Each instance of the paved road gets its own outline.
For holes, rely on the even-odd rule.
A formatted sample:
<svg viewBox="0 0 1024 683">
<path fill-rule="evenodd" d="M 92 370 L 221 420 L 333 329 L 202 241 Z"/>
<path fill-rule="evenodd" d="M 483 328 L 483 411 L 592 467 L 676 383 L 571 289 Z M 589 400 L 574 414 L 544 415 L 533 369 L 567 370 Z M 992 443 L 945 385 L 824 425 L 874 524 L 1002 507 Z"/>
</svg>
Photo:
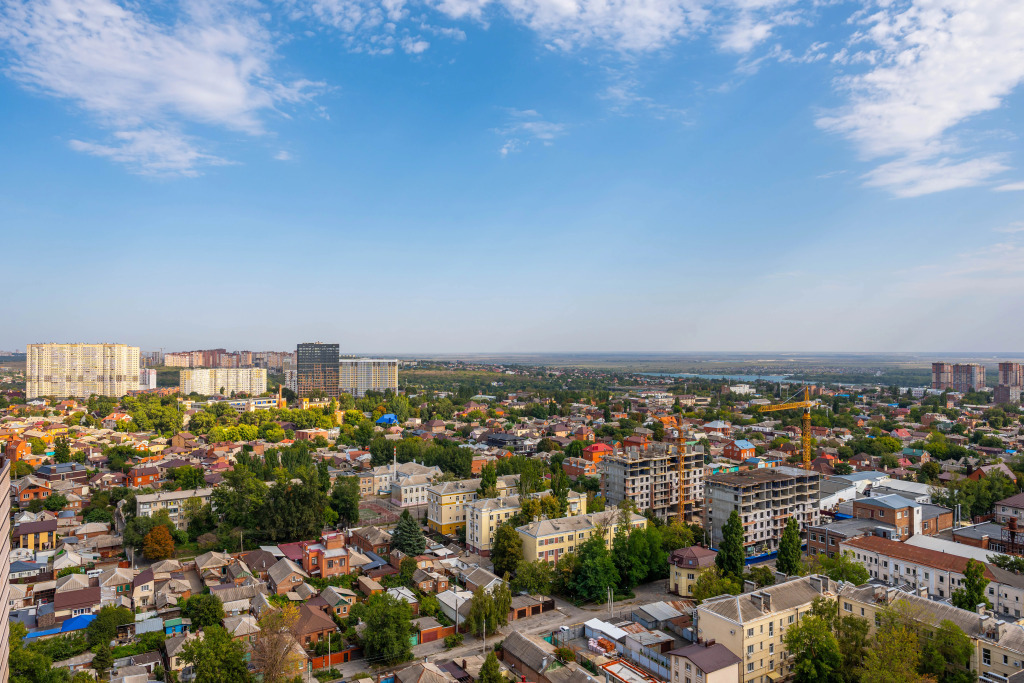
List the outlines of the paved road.
<svg viewBox="0 0 1024 683">
<path fill-rule="evenodd" d="M 579 606 L 555 597 L 556 610 L 515 622 L 511 622 L 494 635 L 488 634 L 486 647 L 480 637 L 465 634 L 465 641 L 462 645 L 447 651 L 442 640 L 421 644 L 413 648 L 414 657 L 419 660 L 441 661 L 456 660 L 465 656 L 486 652 L 513 630 L 532 635 L 548 634 L 563 625 L 572 625 L 594 618 L 609 618 L 609 609 L 608 605 L 593 605 Z M 634 588 L 634 599 L 615 602 L 610 610 L 616 617 L 638 605 L 676 598 L 669 593 L 667 579 Z M 336 667 L 346 680 L 358 673 L 371 671 L 369 665 L 365 660 L 356 660 Z"/>
</svg>

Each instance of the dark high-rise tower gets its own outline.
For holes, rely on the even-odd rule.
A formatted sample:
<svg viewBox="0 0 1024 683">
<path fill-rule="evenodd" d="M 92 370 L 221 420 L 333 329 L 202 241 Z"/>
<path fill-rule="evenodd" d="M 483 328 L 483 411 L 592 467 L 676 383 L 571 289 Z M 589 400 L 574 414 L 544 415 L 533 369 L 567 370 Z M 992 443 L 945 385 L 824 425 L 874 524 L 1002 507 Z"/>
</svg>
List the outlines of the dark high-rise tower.
<svg viewBox="0 0 1024 683">
<path fill-rule="evenodd" d="M 309 396 L 315 394 L 335 397 L 339 395 L 339 344 L 316 343 L 301 343 L 297 345 L 296 374 L 297 395 L 302 396 Z"/>
</svg>

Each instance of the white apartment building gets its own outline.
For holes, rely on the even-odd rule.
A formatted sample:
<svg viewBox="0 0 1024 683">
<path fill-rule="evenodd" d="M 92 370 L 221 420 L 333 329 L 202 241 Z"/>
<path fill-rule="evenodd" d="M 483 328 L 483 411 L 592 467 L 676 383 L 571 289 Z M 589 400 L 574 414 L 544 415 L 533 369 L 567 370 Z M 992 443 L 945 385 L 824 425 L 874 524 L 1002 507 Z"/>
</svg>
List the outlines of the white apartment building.
<svg viewBox="0 0 1024 683">
<path fill-rule="evenodd" d="M 215 368 L 213 369 L 186 369 L 180 371 L 179 385 L 181 393 L 186 396 L 194 392 L 203 396 L 218 395 L 230 396 L 234 393 L 244 393 L 252 395 L 258 395 L 267 391 L 267 370 L 260 368 Z"/>
<path fill-rule="evenodd" d="M 157 388 L 157 374 L 156 370 L 148 368 L 142 368 L 139 372 L 139 390 L 151 390 Z"/>
<path fill-rule="evenodd" d="M 212 503 L 212 488 L 204 488 L 202 489 L 188 490 L 140 495 L 136 497 L 136 516 L 152 517 L 159 510 L 167 510 L 171 521 L 180 529 L 186 529 L 187 521 L 182 513 L 185 501 L 191 498 L 198 498 L 204 504 Z"/>
<path fill-rule="evenodd" d="M 358 397 L 364 396 L 368 390 L 382 392 L 388 389 L 397 390 L 398 386 L 398 359 L 342 359 L 339 364 L 339 385 L 340 391 Z"/>
<path fill-rule="evenodd" d="M 46 396 L 65 398 L 87 398 L 91 395 L 121 397 L 138 388 L 140 372 L 140 348 L 121 344 L 64 344 L 46 343 L 27 345 L 26 394 L 28 399 Z"/>
</svg>

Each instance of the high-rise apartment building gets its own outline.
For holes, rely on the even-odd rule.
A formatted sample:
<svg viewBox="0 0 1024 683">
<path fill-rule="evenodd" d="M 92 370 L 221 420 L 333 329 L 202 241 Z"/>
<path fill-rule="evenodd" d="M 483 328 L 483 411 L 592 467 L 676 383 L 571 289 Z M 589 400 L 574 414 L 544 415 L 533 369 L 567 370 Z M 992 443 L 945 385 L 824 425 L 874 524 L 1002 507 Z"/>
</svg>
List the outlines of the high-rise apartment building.
<svg viewBox="0 0 1024 683">
<path fill-rule="evenodd" d="M 700 502 L 703 497 L 703 450 L 698 446 L 678 446 L 660 443 L 651 443 L 645 448 L 627 447 L 604 457 L 602 461 L 602 485 L 609 507 L 627 499 L 634 502 L 639 512 L 645 513 L 648 509 L 661 519 L 674 518 L 678 513 L 681 493 L 683 497 L 684 520 L 695 521 L 700 509 Z M 680 487 L 680 458 L 682 462 L 683 487 Z"/>
<path fill-rule="evenodd" d="M 976 363 L 962 363 L 952 364 L 939 362 L 932 364 L 932 388 L 938 390 L 950 390 L 961 393 L 965 393 L 984 390 L 985 384 L 985 365 Z M 1000 364 L 1000 376 L 1002 376 L 1002 368 L 1004 364 Z"/>
<path fill-rule="evenodd" d="M 953 369 L 953 375 L 952 390 L 961 393 L 966 393 L 974 391 L 980 391 L 985 388 L 986 378 L 986 371 L 984 364 L 969 363 L 967 364 L 954 364 Z"/>
<path fill-rule="evenodd" d="M 1003 362 L 998 364 L 998 384 L 1010 387 L 1024 387 L 1024 365 L 1012 362 Z"/>
<path fill-rule="evenodd" d="M 181 370 L 179 376 L 180 393 L 187 396 L 193 392 L 204 396 L 217 395 L 228 395 L 244 393 L 254 396 L 267 392 L 267 370 L 259 368 L 213 368 L 211 369 L 189 369 Z"/>
<path fill-rule="evenodd" d="M 789 517 L 796 518 L 802 529 L 819 523 L 820 475 L 816 472 L 790 467 L 771 468 L 712 475 L 705 483 L 704 528 L 710 531 L 712 547 L 719 547 L 722 541 L 722 529 L 733 510 L 738 511 L 744 530 L 744 545 L 749 556 L 776 551 Z"/>
<path fill-rule="evenodd" d="M 121 397 L 138 388 L 140 364 L 140 348 L 121 344 L 59 344 L 47 343 L 27 345 L 26 396 L 30 399 L 42 396 L 50 396 L 64 398 L 87 398 L 92 394 L 114 397 Z"/>
<path fill-rule="evenodd" d="M 296 393 L 300 396 L 308 396 L 315 393 L 321 393 L 326 396 L 338 396 L 340 392 L 339 387 L 339 344 L 334 344 L 315 342 L 298 344 L 296 352 Z"/>
<path fill-rule="evenodd" d="M 936 362 L 932 364 L 932 389 L 941 390 L 949 389 L 952 385 L 953 365 L 948 363 Z"/>
<path fill-rule="evenodd" d="M 0 683 L 7 683 L 9 675 L 10 627 L 9 623 L 10 603 L 10 554 L 11 550 L 10 533 L 11 506 L 10 485 L 10 461 L 0 454 Z"/>
<path fill-rule="evenodd" d="M 367 391 L 383 392 L 389 389 L 397 391 L 398 383 L 398 359 L 342 359 L 339 363 L 339 383 L 340 391 L 358 397 L 364 396 Z"/>
<path fill-rule="evenodd" d="M 157 374 L 156 370 L 148 368 L 142 368 L 139 372 L 139 382 L 138 389 L 142 391 L 156 389 L 157 387 Z"/>
</svg>

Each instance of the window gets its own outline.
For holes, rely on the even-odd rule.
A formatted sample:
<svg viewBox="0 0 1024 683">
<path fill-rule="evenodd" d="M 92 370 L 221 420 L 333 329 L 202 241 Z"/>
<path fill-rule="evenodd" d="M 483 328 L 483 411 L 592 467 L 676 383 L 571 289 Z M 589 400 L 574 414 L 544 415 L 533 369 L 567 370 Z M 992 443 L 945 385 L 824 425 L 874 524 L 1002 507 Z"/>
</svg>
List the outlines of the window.
<svg viewBox="0 0 1024 683">
<path fill-rule="evenodd" d="M 982 651 L 983 659 L 983 664 L 987 666 L 991 665 L 991 650 L 984 647 Z"/>
<path fill-rule="evenodd" d="M 851 604 L 847 602 L 844 602 L 843 605 L 845 611 L 852 612 L 853 608 Z"/>
<path fill-rule="evenodd" d="M 754 668 L 754 664 L 753 662 L 749 662 L 747 665 L 747 671 L 749 672 L 753 672 Z"/>
<path fill-rule="evenodd" d="M 751 627 L 752 628 L 748 628 L 747 635 L 749 637 L 753 637 L 754 633 L 754 629 Z"/>
<path fill-rule="evenodd" d="M 752 654 L 754 651 L 754 646 L 753 644 L 749 644 L 747 648 L 747 652 L 748 654 Z"/>
</svg>

